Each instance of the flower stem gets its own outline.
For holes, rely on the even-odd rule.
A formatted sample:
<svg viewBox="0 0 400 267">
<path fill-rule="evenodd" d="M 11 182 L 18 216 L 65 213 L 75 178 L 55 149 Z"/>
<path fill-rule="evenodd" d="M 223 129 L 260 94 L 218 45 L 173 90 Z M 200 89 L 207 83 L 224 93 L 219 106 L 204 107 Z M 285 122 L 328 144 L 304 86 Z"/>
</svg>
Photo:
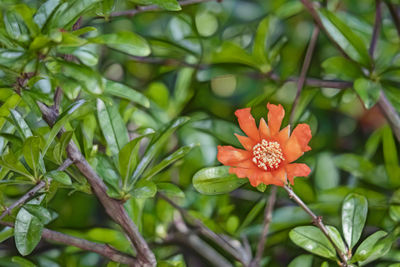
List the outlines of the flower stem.
<svg viewBox="0 0 400 267">
<path fill-rule="evenodd" d="M 285 185 L 284 188 L 288 194 L 290 198 L 294 200 L 307 214 L 309 214 L 313 221 L 313 224 L 319 228 L 322 232 L 328 239 L 335 249 L 341 260 L 341 266 L 347 267 L 348 266 L 347 259 L 348 261 L 346 254 L 341 251 L 333 241 L 329 234 L 329 232 L 327 228 L 323 222 L 321 216 L 317 216 L 294 192 L 291 188 Z"/>
</svg>

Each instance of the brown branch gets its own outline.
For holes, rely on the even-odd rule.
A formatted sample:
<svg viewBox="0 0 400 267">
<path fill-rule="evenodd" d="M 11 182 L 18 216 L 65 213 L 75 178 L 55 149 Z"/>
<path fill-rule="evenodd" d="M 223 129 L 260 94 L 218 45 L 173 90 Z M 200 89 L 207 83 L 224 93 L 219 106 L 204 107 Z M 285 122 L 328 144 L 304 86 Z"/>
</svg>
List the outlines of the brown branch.
<svg viewBox="0 0 400 267">
<path fill-rule="evenodd" d="M 393 19 L 393 21 L 399 36 L 400 36 L 400 18 L 397 6 L 392 3 L 389 1 L 385 1 L 388 7 L 390 12 Z"/>
<path fill-rule="evenodd" d="M 107 258 L 115 262 L 126 264 L 130 266 L 138 266 L 138 263 L 136 259 L 117 250 L 106 244 L 104 244 L 93 242 L 83 239 L 64 234 L 62 233 L 44 228 L 42 233 L 42 237 L 46 240 L 73 246 L 77 247 L 83 250 L 90 251 L 94 252 Z M 6 226 L 10 227 L 14 227 L 14 224 L 8 222 L 4 222 L 0 221 L 0 224 Z"/>
<path fill-rule="evenodd" d="M 348 261 L 346 254 L 343 253 L 337 246 L 330 236 L 328 230 L 324 224 L 322 220 L 322 217 L 320 216 L 315 215 L 311 210 L 294 192 L 291 188 L 285 185 L 284 188 L 288 194 L 290 198 L 294 200 L 307 214 L 309 214 L 313 221 L 314 225 L 318 227 L 327 238 L 333 246 L 335 249 L 341 260 L 341 266 L 346 267 L 348 266 L 347 259 Z"/>
<path fill-rule="evenodd" d="M 214 242 L 218 245 L 237 260 L 246 266 L 249 257 L 246 257 L 243 252 L 234 247 L 227 241 L 207 227 L 202 221 L 190 215 L 188 212 L 162 193 L 158 192 L 157 194 L 166 201 L 177 210 L 178 210 L 180 214 L 195 226 L 198 227 L 200 233 Z"/>
<path fill-rule="evenodd" d="M 273 186 L 269 197 L 267 206 L 265 210 L 265 214 L 263 224 L 263 230 L 257 248 L 256 254 L 254 259 L 250 265 L 250 267 L 255 267 L 260 266 L 260 264 L 265 247 L 266 242 L 270 224 L 272 220 L 272 214 L 274 207 L 276 199 L 277 191 L 277 187 Z"/>
<path fill-rule="evenodd" d="M 381 95 L 379 101 L 378 100 L 378 105 L 380 109 L 383 113 L 387 119 L 398 141 L 400 142 L 400 119 L 399 115 L 389 100 L 386 96 L 383 90 L 381 90 Z"/>
<path fill-rule="evenodd" d="M 81 172 L 84 175 L 91 186 L 92 190 L 101 203 L 112 220 L 119 224 L 134 246 L 137 251 L 137 259 L 141 266 L 156 266 L 156 261 L 155 256 L 142 236 L 136 226 L 130 218 L 125 209 L 122 202 L 109 197 L 106 192 L 107 188 L 103 181 L 92 168 L 73 141 L 71 140 L 67 147 L 67 152 L 68 156 L 74 163 L 74 164 Z M 51 128 L 54 124 L 57 116 L 53 110 L 42 103 L 38 103 L 44 119 L 49 125 Z"/>
<path fill-rule="evenodd" d="M 311 39 L 307 49 L 304 61 L 302 67 L 301 71 L 300 76 L 297 83 L 297 89 L 296 96 L 294 102 L 292 106 L 290 117 L 290 123 L 293 123 L 296 108 L 298 104 L 301 92 L 306 81 L 306 77 L 311 61 L 313 54 L 318 38 L 319 32 L 319 28 L 315 27 L 312 33 Z"/>
<path fill-rule="evenodd" d="M 42 180 L 38 183 L 38 184 L 26 193 L 20 198 L 11 205 L 5 209 L 5 210 L 0 216 L 0 221 L 5 217 L 10 214 L 14 209 L 21 206 L 27 201 L 33 197 L 36 193 L 46 186 L 46 181 Z M 66 159 L 62 165 L 56 170 L 61 171 L 62 171 L 72 164 L 72 162 L 70 159 Z M 50 180 L 49 178 L 47 182 L 51 182 L 51 178 Z"/>
<path fill-rule="evenodd" d="M 109 15 L 110 18 L 114 17 L 118 17 L 125 16 L 131 17 L 139 13 L 155 11 L 160 11 L 164 10 L 162 9 L 157 5 L 150 5 L 146 6 L 138 6 L 134 9 L 114 12 Z M 211 1 L 213 0 L 186 0 L 182 1 L 179 1 L 180 6 L 185 6 L 192 5 L 205 2 Z"/>
<path fill-rule="evenodd" d="M 376 47 L 379 36 L 381 24 L 382 16 L 381 4 L 381 0 L 376 0 L 376 10 L 375 21 L 373 29 L 373 32 L 370 44 L 369 51 L 370 58 L 373 59 L 374 52 Z"/>
</svg>

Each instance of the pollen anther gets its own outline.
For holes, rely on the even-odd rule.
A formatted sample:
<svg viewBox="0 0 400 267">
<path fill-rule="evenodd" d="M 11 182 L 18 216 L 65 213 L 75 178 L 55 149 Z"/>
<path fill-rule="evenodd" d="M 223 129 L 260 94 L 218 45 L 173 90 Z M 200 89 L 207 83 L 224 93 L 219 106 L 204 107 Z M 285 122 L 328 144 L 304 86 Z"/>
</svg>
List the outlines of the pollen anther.
<svg viewBox="0 0 400 267">
<path fill-rule="evenodd" d="M 282 150 L 279 143 L 274 141 L 266 141 L 264 138 L 260 143 L 256 144 L 253 148 L 253 157 L 252 161 L 260 168 L 264 169 L 266 171 L 270 171 L 278 168 L 282 161 L 284 161 Z"/>
</svg>

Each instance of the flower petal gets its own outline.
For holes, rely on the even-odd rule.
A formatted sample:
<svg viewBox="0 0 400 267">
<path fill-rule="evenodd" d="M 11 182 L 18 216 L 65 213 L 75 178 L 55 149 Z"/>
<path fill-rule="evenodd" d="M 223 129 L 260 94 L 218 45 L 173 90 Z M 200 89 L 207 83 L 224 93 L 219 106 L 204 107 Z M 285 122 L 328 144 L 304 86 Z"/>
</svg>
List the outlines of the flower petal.
<svg viewBox="0 0 400 267">
<path fill-rule="evenodd" d="M 246 108 L 242 109 L 236 110 L 235 114 L 237 117 L 239 122 L 240 128 L 244 131 L 246 135 L 252 139 L 257 142 L 259 142 L 260 138 L 258 130 L 255 121 L 254 117 L 252 116 L 250 112 L 251 108 Z"/>
<path fill-rule="evenodd" d="M 284 182 L 280 179 L 278 179 L 271 174 L 273 173 L 267 172 L 263 172 L 261 179 L 262 183 L 267 184 L 265 185 L 273 184 L 279 186 L 283 186 L 284 184 Z"/>
<path fill-rule="evenodd" d="M 252 151 L 253 147 L 258 143 L 250 138 L 236 134 L 235 135 L 244 148 L 249 151 Z"/>
<path fill-rule="evenodd" d="M 229 173 L 235 174 L 240 178 L 248 178 L 251 185 L 255 187 L 259 185 L 260 183 L 257 178 L 257 170 L 255 169 L 236 168 L 234 168 L 230 167 L 232 168 L 229 169 Z"/>
<path fill-rule="evenodd" d="M 270 131 L 267 124 L 264 119 L 265 118 L 261 118 L 259 126 L 259 134 L 261 139 L 265 139 L 268 140 L 270 136 Z"/>
<path fill-rule="evenodd" d="M 282 185 L 287 183 L 287 176 L 286 172 L 284 168 L 280 168 L 274 171 L 270 172 L 274 180 L 278 182 Z"/>
<path fill-rule="evenodd" d="M 285 156 L 285 158 L 288 162 L 292 162 L 299 158 L 300 156 L 304 154 L 304 152 L 311 150 L 311 149 L 308 145 L 308 143 L 312 137 L 310 127 L 306 124 L 299 124 L 294 130 L 292 134 L 284 147 L 283 151 Z"/>
<path fill-rule="evenodd" d="M 273 137 L 273 135 L 277 134 L 280 129 L 283 118 L 284 118 L 285 112 L 283 108 L 279 103 L 279 105 L 275 105 L 268 103 L 267 105 L 268 111 L 269 109 L 268 116 L 268 124 L 270 131 L 270 133 Z"/>
<path fill-rule="evenodd" d="M 282 148 L 285 145 L 289 138 L 290 134 L 290 125 L 289 125 L 286 127 L 278 133 L 274 139 L 279 143 Z"/>
<path fill-rule="evenodd" d="M 218 161 L 225 165 L 230 166 L 235 166 L 241 162 L 245 161 L 246 160 L 250 160 L 251 162 L 251 158 L 252 154 L 249 152 L 245 150 L 237 149 L 231 146 L 218 146 L 218 152 L 217 157 Z"/>
<path fill-rule="evenodd" d="M 293 163 L 285 166 L 286 172 L 287 172 L 287 176 L 289 180 L 292 185 L 294 184 L 294 177 L 305 177 L 309 175 L 311 171 L 311 170 L 306 164 L 300 163 Z"/>
</svg>

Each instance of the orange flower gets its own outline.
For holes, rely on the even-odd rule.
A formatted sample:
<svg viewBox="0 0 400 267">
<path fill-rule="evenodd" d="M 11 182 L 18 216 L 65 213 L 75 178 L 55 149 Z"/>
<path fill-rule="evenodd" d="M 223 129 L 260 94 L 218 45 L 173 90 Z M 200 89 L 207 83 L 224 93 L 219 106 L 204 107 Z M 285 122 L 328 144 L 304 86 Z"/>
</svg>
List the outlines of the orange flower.
<svg viewBox="0 0 400 267">
<path fill-rule="evenodd" d="M 217 158 L 223 164 L 230 167 L 229 172 L 235 174 L 240 178 L 248 178 L 252 186 L 257 186 L 261 183 L 282 186 L 286 184 L 288 179 L 293 185 L 295 176 L 308 176 L 311 170 L 306 164 L 300 163 L 291 163 L 308 151 L 312 149 L 307 145 L 312 137 L 310 127 L 306 124 L 299 124 L 290 136 L 290 125 L 280 131 L 281 125 L 285 112 L 281 105 L 268 104 L 268 126 L 263 117 L 260 121 L 259 128 L 257 128 L 255 121 L 250 112 L 250 108 L 239 109 L 234 113 L 238 118 L 239 124 L 241 128 L 248 137 L 235 134 L 239 141 L 246 150 L 238 149 L 231 146 L 218 146 L 218 153 Z"/>
</svg>

